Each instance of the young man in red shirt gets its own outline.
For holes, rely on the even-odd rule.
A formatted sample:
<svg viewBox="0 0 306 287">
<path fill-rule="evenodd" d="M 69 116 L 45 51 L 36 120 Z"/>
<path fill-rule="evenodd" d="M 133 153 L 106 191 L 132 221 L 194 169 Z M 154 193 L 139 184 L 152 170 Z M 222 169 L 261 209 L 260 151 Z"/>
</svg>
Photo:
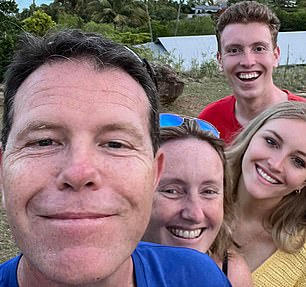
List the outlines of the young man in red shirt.
<svg viewBox="0 0 306 287">
<path fill-rule="evenodd" d="M 274 68 L 278 66 L 280 55 L 280 50 L 277 44 L 277 37 L 280 26 L 280 22 L 276 15 L 266 6 L 254 1 L 244 1 L 231 6 L 222 14 L 218 20 L 216 32 L 218 44 L 218 51 L 217 55 L 218 61 L 229 83 L 233 90 L 233 95 L 228 96 L 206 106 L 199 115 L 199 118 L 211 122 L 220 131 L 221 137 L 226 143 L 230 143 L 234 137 L 241 129 L 246 124 L 252 119 L 264 110 L 271 106 L 284 101 L 306 101 L 306 100 L 293 94 L 286 90 L 282 90 L 273 83 L 272 73 Z"/>
</svg>

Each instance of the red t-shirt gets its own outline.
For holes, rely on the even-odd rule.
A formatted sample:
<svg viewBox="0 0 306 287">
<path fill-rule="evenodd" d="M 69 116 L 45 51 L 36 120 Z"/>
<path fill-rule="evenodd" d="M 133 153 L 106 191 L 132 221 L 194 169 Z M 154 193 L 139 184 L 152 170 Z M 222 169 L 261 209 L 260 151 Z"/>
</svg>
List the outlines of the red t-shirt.
<svg viewBox="0 0 306 287">
<path fill-rule="evenodd" d="M 202 110 L 198 117 L 199 118 L 207 121 L 211 123 L 219 130 L 220 136 L 226 143 L 230 143 L 233 139 L 239 132 L 243 128 L 238 121 L 235 116 L 235 107 L 236 99 L 234 95 L 230 95 L 208 105 Z M 288 94 L 288 100 L 293 101 L 306 102 L 306 99 L 295 95 L 286 90 L 282 90 Z"/>
</svg>

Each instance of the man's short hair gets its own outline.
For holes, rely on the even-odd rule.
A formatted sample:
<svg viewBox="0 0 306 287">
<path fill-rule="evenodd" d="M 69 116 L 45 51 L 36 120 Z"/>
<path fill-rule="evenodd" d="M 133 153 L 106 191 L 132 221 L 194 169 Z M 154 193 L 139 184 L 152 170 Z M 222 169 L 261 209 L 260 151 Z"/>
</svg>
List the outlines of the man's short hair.
<svg viewBox="0 0 306 287">
<path fill-rule="evenodd" d="M 267 25 L 270 31 L 273 45 L 274 49 L 277 45 L 277 38 L 280 27 L 280 21 L 276 15 L 272 12 L 270 8 L 263 4 L 259 3 L 255 1 L 244 1 L 235 4 L 226 9 L 224 13 L 218 18 L 216 28 L 216 33 L 218 45 L 218 51 L 221 52 L 221 35 L 226 26 L 230 24 L 240 24 L 257 23 L 261 23 Z"/>
<path fill-rule="evenodd" d="M 3 126 L 1 138 L 3 151 L 5 150 L 9 134 L 12 126 L 14 114 L 14 102 L 16 93 L 20 86 L 28 76 L 41 66 L 47 63 L 53 63 L 67 61 L 72 59 L 85 60 L 92 64 L 95 69 L 100 70 L 106 68 L 118 68 L 129 74 L 132 77 L 142 86 L 148 98 L 150 106 L 150 115 L 148 115 L 150 127 L 149 128 L 154 154 L 159 146 L 159 117 L 158 112 L 159 98 L 157 93 L 155 84 L 149 72 L 147 61 L 143 61 L 133 52 L 129 48 L 105 38 L 98 34 L 92 33 L 87 33 L 76 29 L 74 30 L 65 30 L 48 34 L 44 37 L 36 37 L 28 33 L 22 35 L 19 42 L 19 47 L 11 63 L 8 67 L 4 80 L 4 98 L 3 121 Z"/>
</svg>

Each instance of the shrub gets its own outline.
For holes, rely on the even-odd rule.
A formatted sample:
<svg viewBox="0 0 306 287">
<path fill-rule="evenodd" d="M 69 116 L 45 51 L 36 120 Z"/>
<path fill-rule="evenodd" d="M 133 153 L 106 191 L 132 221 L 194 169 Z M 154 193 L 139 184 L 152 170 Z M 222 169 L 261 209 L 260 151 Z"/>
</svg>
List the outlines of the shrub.
<svg viewBox="0 0 306 287">
<path fill-rule="evenodd" d="M 56 24 L 49 15 L 44 12 L 38 10 L 33 13 L 33 15 L 27 18 L 22 21 L 22 25 L 25 31 L 32 33 L 35 35 L 39 36 L 43 36 L 49 29 L 54 28 Z"/>
</svg>

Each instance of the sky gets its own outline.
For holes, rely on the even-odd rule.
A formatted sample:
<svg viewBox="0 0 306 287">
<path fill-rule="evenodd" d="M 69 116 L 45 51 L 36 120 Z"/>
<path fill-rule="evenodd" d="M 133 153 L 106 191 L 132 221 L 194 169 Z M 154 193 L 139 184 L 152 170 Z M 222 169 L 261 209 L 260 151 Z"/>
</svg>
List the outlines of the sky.
<svg viewBox="0 0 306 287">
<path fill-rule="evenodd" d="M 20 12 L 25 8 L 29 8 L 29 6 L 34 2 L 31 0 L 15 0 L 18 5 L 19 10 Z M 35 0 L 36 5 L 39 6 L 44 3 L 47 4 L 48 4 L 54 1 L 52 0 Z"/>
</svg>

